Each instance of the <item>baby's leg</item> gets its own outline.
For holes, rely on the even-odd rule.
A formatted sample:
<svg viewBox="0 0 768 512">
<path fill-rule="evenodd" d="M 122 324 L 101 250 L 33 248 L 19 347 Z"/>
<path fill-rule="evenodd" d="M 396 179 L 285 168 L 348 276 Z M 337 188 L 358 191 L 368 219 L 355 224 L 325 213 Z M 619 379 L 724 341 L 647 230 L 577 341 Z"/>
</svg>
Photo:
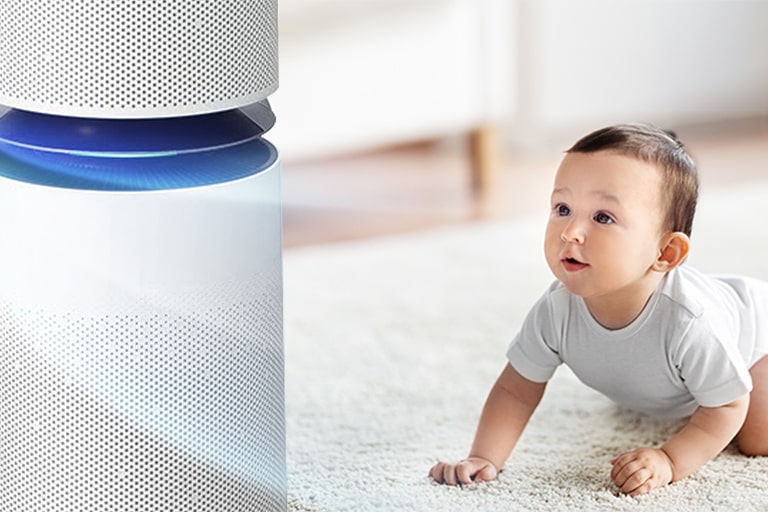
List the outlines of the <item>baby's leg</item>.
<svg viewBox="0 0 768 512">
<path fill-rule="evenodd" d="M 750 396 L 750 404 L 745 422 L 737 437 L 740 451 L 747 455 L 754 456 L 763 456 L 768 455 L 768 356 L 764 356 L 749 370 L 753 381 L 753 389 Z"/>
</svg>

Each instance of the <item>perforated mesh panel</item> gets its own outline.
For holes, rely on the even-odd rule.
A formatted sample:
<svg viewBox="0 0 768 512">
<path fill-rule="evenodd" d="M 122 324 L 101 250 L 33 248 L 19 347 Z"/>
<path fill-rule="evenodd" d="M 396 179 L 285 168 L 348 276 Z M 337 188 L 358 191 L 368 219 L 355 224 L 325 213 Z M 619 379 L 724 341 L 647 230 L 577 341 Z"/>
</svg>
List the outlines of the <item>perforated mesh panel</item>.
<svg viewBox="0 0 768 512">
<path fill-rule="evenodd" d="M 0 0 L 0 103 L 18 108 L 49 113 L 98 117 L 145 117 L 193 114 L 234 108 L 263 99 L 277 87 L 277 0 L 218 0 L 214 1 L 166 0 Z"/>
<path fill-rule="evenodd" d="M 254 300 L 205 310 L 151 315 L 119 315 L 88 317 L 17 308 L 7 303 L 0 304 L 0 509 L 4 512 L 55 511 L 156 511 L 226 512 L 283 510 L 285 506 L 284 427 L 280 262 L 276 263 L 275 272 L 239 286 L 252 287 Z"/>
</svg>

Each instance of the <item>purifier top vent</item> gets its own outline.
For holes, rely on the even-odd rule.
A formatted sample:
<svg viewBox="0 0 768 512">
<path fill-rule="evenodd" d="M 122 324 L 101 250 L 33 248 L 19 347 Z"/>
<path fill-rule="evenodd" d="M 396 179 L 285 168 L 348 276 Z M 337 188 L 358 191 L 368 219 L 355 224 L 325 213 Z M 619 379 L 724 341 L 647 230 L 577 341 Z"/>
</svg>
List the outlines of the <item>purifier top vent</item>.
<svg viewBox="0 0 768 512">
<path fill-rule="evenodd" d="M 31 111 L 82 117 L 120 118 L 172 117 L 214 112 L 244 106 L 265 98 L 277 88 L 277 0 L 0 0 L 0 104 Z"/>
</svg>

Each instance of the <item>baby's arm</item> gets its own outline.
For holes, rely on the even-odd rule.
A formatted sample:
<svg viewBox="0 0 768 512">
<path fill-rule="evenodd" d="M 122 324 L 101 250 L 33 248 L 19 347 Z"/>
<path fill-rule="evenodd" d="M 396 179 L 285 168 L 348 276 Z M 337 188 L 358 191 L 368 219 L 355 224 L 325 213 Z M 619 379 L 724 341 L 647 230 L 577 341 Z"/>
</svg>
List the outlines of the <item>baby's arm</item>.
<svg viewBox="0 0 768 512">
<path fill-rule="evenodd" d="M 430 475 L 436 482 L 450 485 L 468 484 L 474 481 L 492 480 L 496 477 L 499 470 L 509 456 L 544 393 L 546 383 L 535 383 L 521 376 L 511 365 L 507 364 L 489 394 L 482 412 L 469 457 L 455 464 L 439 462 L 431 468 Z"/>
<path fill-rule="evenodd" d="M 685 478 L 722 451 L 737 434 L 745 419 L 749 403 L 749 395 L 745 395 L 735 401 L 720 407 L 699 407 L 684 428 L 670 439 L 660 448 L 640 448 L 620 455 L 611 461 L 613 465 L 611 476 L 612 480 L 623 492 L 634 496 Z"/>
</svg>

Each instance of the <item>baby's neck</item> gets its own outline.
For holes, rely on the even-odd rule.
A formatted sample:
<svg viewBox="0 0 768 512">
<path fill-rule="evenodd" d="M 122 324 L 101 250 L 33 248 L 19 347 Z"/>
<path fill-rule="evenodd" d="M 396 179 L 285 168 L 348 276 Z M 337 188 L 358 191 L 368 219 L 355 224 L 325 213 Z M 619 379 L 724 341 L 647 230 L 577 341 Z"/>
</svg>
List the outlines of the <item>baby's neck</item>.
<svg viewBox="0 0 768 512">
<path fill-rule="evenodd" d="M 665 274 L 659 273 L 652 273 L 646 278 L 630 287 L 625 288 L 603 296 L 584 298 L 585 303 L 590 313 L 597 322 L 608 330 L 616 330 L 626 327 L 639 317 Z"/>
</svg>

